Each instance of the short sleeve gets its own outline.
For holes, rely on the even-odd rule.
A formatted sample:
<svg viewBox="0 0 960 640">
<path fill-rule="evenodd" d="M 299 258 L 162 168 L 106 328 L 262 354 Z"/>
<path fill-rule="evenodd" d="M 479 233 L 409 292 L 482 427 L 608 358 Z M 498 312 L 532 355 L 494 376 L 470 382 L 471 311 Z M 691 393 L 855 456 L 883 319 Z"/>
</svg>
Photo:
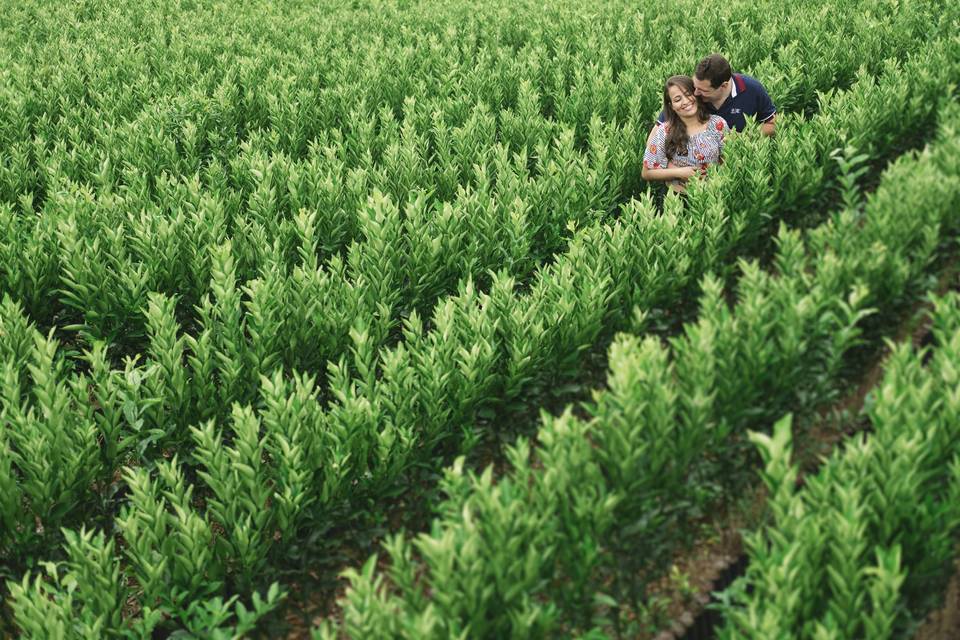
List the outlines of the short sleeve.
<svg viewBox="0 0 960 640">
<path fill-rule="evenodd" d="M 667 168 L 667 159 L 665 151 L 666 129 L 665 125 L 657 124 L 654 129 L 653 135 L 649 141 L 643 157 L 643 166 L 648 169 L 654 169 Z"/>
<path fill-rule="evenodd" d="M 776 112 L 775 106 L 765 88 L 757 81 L 757 90 L 756 119 L 760 122 L 766 122 L 772 118 Z"/>
<path fill-rule="evenodd" d="M 705 171 L 706 167 L 712 164 L 722 162 L 722 154 L 725 140 L 731 129 L 726 121 L 723 117 L 716 115 L 712 115 L 707 123 L 706 142 L 701 148 L 701 153 L 697 158 L 701 169 Z"/>
<path fill-rule="evenodd" d="M 726 136 L 730 133 L 731 129 L 725 119 L 719 116 L 713 116 L 713 120 L 712 125 L 717 134 L 719 148 L 722 152 Z"/>
</svg>

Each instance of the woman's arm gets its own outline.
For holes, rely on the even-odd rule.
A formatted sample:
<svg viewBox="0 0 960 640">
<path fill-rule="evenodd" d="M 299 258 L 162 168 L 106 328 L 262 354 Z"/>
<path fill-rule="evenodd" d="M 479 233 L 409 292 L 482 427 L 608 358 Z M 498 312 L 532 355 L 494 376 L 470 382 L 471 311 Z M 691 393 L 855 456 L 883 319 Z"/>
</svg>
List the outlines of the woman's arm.
<svg viewBox="0 0 960 640">
<path fill-rule="evenodd" d="M 666 126 L 658 123 L 652 129 L 648 137 L 641 170 L 641 177 L 648 181 L 660 181 L 685 180 L 695 175 L 695 167 L 671 167 L 665 151 L 666 133 Z"/>
<path fill-rule="evenodd" d="M 648 168 L 645 165 L 641 172 L 641 176 L 644 180 L 653 181 L 686 180 L 695 176 L 697 171 L 695 167 Z"/>
</svg>

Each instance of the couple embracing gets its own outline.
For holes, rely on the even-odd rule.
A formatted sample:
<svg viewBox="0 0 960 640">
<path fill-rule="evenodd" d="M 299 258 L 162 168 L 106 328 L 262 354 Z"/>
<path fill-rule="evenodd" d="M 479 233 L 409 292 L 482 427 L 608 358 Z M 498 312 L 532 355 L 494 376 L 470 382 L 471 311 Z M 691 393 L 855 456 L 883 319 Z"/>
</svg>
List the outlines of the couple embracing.
<svg viewBox="0 0 960 640">
<path fill-rule="evenodd" d="M 720 161 L 725 136 L 732 130 L 742 131 L 746 125 L 746 117 L 753 117 L 760 122 L 763 134 L 770 136 L 774 135 L 776 109 L 765 89 L 757 80 L 749 76 L 732 73 L 729 62 L 720 54 L 713 54 L 700 61 L 693 76 L 672 76 L 666 81 L 663 92 L 663 110 L 648 139 L 643 161 L 642 176 L 647 181 L 665 181 L 675 191 L 684 192 L 687 180 L 699 174 L 705 174 L 707 166 Z"/>
</svg>

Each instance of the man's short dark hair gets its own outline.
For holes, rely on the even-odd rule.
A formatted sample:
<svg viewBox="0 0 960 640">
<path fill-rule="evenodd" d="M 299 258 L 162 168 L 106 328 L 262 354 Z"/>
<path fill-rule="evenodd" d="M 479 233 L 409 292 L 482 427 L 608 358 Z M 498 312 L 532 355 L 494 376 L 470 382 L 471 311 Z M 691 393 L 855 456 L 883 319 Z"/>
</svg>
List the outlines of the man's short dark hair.
<svg viewBox="0 0 960 640">
<path fill-rule="evenodd" d="M 711 54 L 700 61 L 695 70 L 695 75 L 698 80 L 709 80 L 713 88 L 717 88 L 732 77 L 732 71 L 729 63 L 721 54 Z"/>
</svg>

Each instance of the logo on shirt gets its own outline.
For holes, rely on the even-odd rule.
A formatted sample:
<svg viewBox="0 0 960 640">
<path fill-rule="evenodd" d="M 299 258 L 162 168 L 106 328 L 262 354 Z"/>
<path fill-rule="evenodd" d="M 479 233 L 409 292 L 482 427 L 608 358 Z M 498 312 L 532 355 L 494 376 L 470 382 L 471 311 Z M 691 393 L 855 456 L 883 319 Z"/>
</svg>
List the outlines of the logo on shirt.
<svg viewBox="0 0 960 640">
<path fill-rule="evenodd" d="M 738 108 L 732 108 L 730 111 L 731 114 L 740 114 L 742 111 L 742 109 Z"/>
</svg>

